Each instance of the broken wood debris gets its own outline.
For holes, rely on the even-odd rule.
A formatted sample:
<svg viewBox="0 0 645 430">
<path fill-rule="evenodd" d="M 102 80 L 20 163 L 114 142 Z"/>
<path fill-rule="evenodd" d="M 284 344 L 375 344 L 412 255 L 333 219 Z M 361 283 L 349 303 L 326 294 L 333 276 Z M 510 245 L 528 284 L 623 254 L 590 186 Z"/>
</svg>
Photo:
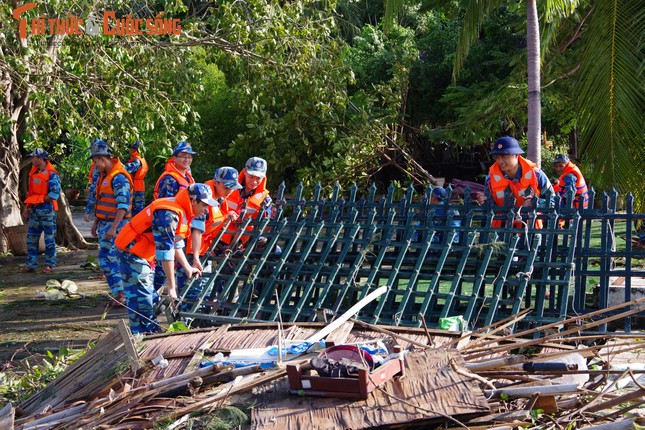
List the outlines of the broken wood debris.
<svg viewBox="0 0 645 430">
<path fill-rule="evenodd" d="M 18 406 L 0 405 L 1 427 L 24 430 L 77 428 L 152 428 L 155 423 L 172 421 L 175 429 L 187 428 L 200 416 L 245 401 L 255 404 L 250 416 L 251 428 L 313 428 L 317 425 L 329 428 L 412 427 L 417 425 L 477 428 L 515 428 L 522 426 L 541 428 L 592 428 L 623 429 L 645 424 L 642 407 L 645 402 L 645 370 L 642 366 L 645 342 L 635 334 L 608 340 L 606 333 L 593 334 L 590 329 L 603 321 L 632 315 L 629 311 L 594 321 L 577 317 L 525 331 L 528 338 L 516 335 L 500 336 L 501 329 L 525 316 L 521 314 L 472 333 L 462 333 L 414 328 L 377 326 L 353 319 L 333 326 L 310 323 L 286 323 L 278 336 L 279 326 L 274 323 L 225 326 L 174 333 L 170 335 L 132 338 L 123 328 L 108 334 L 47 387 Z M 264 351 L 279 343 L 284 347 L 295 344 L 298 339 L 320 340 L 320 333 L 340 344 L 356 345 L 379 341 L 391 351 L 396 343 L 406 350 L 405 377 L 395 377 L 377 387 L 362 400 L 331 397 L 311 398 L 290 394 L 286 365 L 308 366 L 317 353 L 305 352 L 281 355 L 285 365 L 266 368 L 258 364 L 235 368 L 231 364 L 211 362 L 213 355 L 243 349 Z M 626 353 L 640 358 L 630 360 L 632 369 L 612 364 Z"/>
</svg>

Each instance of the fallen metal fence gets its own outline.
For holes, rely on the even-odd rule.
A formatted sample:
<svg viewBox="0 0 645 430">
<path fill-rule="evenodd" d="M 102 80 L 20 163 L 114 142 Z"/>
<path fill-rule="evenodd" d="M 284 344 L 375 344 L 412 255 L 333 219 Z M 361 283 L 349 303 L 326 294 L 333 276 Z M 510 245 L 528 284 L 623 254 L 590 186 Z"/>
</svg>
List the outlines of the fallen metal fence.
<svg viewBox="0 0 645 430">
<path fill-rule="evenodd" d="M 632 247 L 631 239 L 635 237 L 633 225 L 645 215 L 632 213 L 632 196 L 625 197 L 626 211 L 616 211 L 617 193 L 602 196 L 602 207 L 592 207 L 579 212 L 571 207 L 560 207 L 559 200 L 532 208 L 515 207 L 513 196 L 507 196 L 504 207 L 495 207 L 489 201 L 481 206 L 474 203 L 467 188 L 464 196 L 451 196 L 452 190 L 448 187 L 448 204 L 430 204 L 431 187 L 418 194 L 413 187 L 403 190 L 390 187 L 386 195 L 378 197 L 374 185 L 363 196 L 355 186 L 344 197 L 339 186 L 334 187 L 326 199 L 319 185 L 307 199 L 301 185 L 294 196 L 287 198 L 282 186 L 275 197 L 273 215 L 269 218 L 247 219 L 238 226 L 248 239 L 242 247 L 240 237 L 221 255 L 212 258 L 212 269 L 202 282 L 203 290 L 196 300 L 190 300 L 184 292 L 182 299 L 191 309 L 179 315 L 202 324 L 250 321 L 307 321 L 320 320 L 345 311 L 376 288 L 387 284 L 389 291 L 361 310 L 356 318 L 375 324 L 421 326 L 424 319 L 429 327 L 439 327 L 444 318 L 461 316 L 469 328 L 482 327 L 517 314 L 528 307 L 533 310 L 517 325 L 524 328 L 562 320 L 571 312 L 583 313 L 607 305 L 611 278 L 622 277 L 627 287 L 633 278 L 645 275 L 633 269 L 632 258 L 645 258 L 645 253 Z M 625 251 L 616 251 L 615 225 L 619 222 L 627 223 Z M 592 278 L 599 279 L 595 305 L 590 301 L 589 286 Z M 619 257 L 626 263 L 620 268 L 611 263 Z M 503 223 L 505 227 L 492 227 L 493 219 Z M 630 332 L 632 320 L 626 319 L 625 330 Z M 536 220 L 542 220 L 543 228 L 534 228 Z M 630 299 L 629 288 L 625 288 L 625 301 Z M 513 221 L 521 224 L 520 228 L 512 226 Z"/>
</svg>

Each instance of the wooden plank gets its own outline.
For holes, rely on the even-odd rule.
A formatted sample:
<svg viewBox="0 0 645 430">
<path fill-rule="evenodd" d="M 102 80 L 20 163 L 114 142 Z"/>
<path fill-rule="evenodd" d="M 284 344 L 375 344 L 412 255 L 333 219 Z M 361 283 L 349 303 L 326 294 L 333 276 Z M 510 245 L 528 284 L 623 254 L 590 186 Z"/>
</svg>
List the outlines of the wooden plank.
<svg viewBox="0 0 645 430">
<path fill-rule="evenodd" d="M 140 368 L 139 357 L 131 334 L 123 319 L 120 319 L 117 326 L 120 335 L 123 342 L 124 347 L 127 353 L 130 360 L 130 366 L 132 371 L 135 372 Z"/>
<path fill-rule="evenodd" d="M 326 339 L 327 342 L 332 342 L 337 345 L 345 343 L 347 338 L 352 330 L 354 326 L 354 322 L 348 321 L 350 322 L 346 322 L 336 329 L 329 334 Z"/>
<path fill-rule="evenodd" d="M 264 429 L 311 428 L 311 423 L 315 421 L 317 428 L 362 428 L 404 424 L 410 426 L 438 420 L 444 421 L 450 416 L 458 420 L 491 413 L 487 401 L 475 380 L 465 378 L 453 371 L 450 364 L 450 358 L 458 361 L 462 367 L 465 365 L 457 351 L 431 349 L 420 352 L 406 354 L 406 378 L 391 380 L 370 394 L 366 400 L 353 400 L 334 398 L 300 397 L 289 394 L 289 386 L 286 378 L 257 387 L 254 391 L 254 400 L 257 406 L 253 409 L 251 427 Z"/>
</svg>

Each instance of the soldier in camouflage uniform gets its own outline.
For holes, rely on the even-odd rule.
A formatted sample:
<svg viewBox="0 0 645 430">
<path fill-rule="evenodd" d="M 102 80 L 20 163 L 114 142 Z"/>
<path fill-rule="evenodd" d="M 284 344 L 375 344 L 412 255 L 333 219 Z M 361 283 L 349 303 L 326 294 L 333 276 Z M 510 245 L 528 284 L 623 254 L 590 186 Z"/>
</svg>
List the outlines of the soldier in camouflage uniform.
<svg viewBox="0 0 645 430">
<path fill-rule="evenodd" d="M 213 180 L 206 181 L 206 185 L 210 187 L 214 197 L 219 204 L 219 207 L 214 207 L 207 211 L 204 215 L 194 218 L 191 224 L 191 233 L 186 252 L 187 257 L 192 264 L 201 271 L 205 271 L 199 259 L 205 256 L 206 252 L 224 224 L 224 219 L 229 219 L 233 222 L 238 219 L 238 214 L 234 211 L 230 210 L 226 200 L 234 191 L 242 188 L 237 179 L 239 174 L 235 168 L 225 166 L 215 170 Z M 203 278 L 195 280 L 186 294 L 184 290 L 189 277 L 183 268 L 177 267 L 177 285 L 185 300 L 181 305 L 181 311 L 189 311 L 193 302 L 197 300 L 202 292 L 207 279 Z M 206 270 L 210 272 L 208 265 Z"/>
<path fill-rule="evenodd" d="M 136 141 L 131 145 L 129 146 L 131 159 L 125 164 L 125 168 L 131 176 L 133 180 L 132 217 L 145 208 L 145 186 L 144 179 L 148 169 L 148 165 L 145 159 L 139 154 L 140 142 Z"/>
<path fill-rule="evenodd" d="M 60 195 L 60 177 L 49 160 L 47 152 L 40 148 L 38 148 L 28 155 L 32 158 L 32 168 L 29 174 L 29 186 L 24 209 L 22 215 L 24 219 L 28 219 L 27 246 L 28 251 L 27 266 L 21 269 L 22 273 L 34 272 L 38 266 L 39 244 L 40 237 L 44 232 L 46 249 L 45 254 L 45 264 L 42 273 L 49 273 L 56 264 L 56 237 L 57 200 Z"/>
<path fill-rule="evenodd" d="M 95 219 L 91 232 L 92 235 L 99 238 L 99 264 L 112 293 L 120 304 L 125 304 L 126 301 L 121 279 L 120 263 L 118 250 L 114 246 L 114 239 L 131 215 L 131 201 L 132 179 L 118 158 L 113 157 L 104 141 L 98 140 L 92 145 L 90 157 L 95 164 L 100 173 L 96 186 L 96 196 Z"/>
<path fill-rule="evenodd" d="M 89 223 L 94 214 L 96 203 L 96 184 L 98 180 L 100 173 L 93 162 L 92 162 L 88 176 L 89 183 L 88 198 L 86 205 L 84 219 L 84 220 Z M 104 142 L 99 139 L 95 139 L 92 144 L 93 145 L 99 141 Z M 90 147 L 90 152 L 92 147 Z"/>
<path fill-rule="evenodd" d="M 120 251 L 121 263 L 120 269 L 123 274 L 123 280 L 126 292 L 130 328 L 133 334 L 158 332 L 159 328 L 154 311 L 154 306 L 159 300 L 159 295 L 153 284 L 153 274 L 151 264 L 155 259 L 157 264 L 163 266 L 168 275 L 167 294 L 172 300 L 177 299 L 177 290 L 174 271 L 175 259 L 190 276 L 202 274 L 199 269 L 190 266 L 183 252 L 184 240 L 188 233 L 190 221 L 196 216 L 201 216 L 209 206 L 217 205 L 208 186 L 201 184 L 191 184 L 188 188 L 181 190 L 175 197 L 157 199 L 136 216 L 125 226 L 117 237 L 115 244 Z"/>
<path fill-rule="evenodd" d="M 158 179 L 154 189 L 154 199 L 161 198 L 173 197 L 182 189 L 186 188 L 191 184 L 195 183 L 191 173 L 190 166 L 192 164 L 193 156 L 197 154 L 188 142 L 182 141 L 177 145 L 173 151 L 172 157 L 167 161 L 163 172 Z M 166 280 L 166 276 L 162 267 L 155 266 L 154 283 L 155 287 L 158 291 Z"/>
</svg>

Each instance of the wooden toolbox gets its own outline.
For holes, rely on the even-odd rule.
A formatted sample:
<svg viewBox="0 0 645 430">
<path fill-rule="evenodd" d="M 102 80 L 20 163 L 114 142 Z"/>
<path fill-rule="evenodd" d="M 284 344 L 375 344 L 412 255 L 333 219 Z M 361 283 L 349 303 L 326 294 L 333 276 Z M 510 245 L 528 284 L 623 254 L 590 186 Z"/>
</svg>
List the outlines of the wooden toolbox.
<svg viewBox="0 0 645 430">
<path fill-rule="evenodd" d="M 370 372 L 362 369 L 358 369 L 358 377 L 324 377 L 311 375 L 309 366 L 305 371 L 302 366 L 294 365 L 287 365 L 287 371 L 291 394 L 310 396 L 351 398 L 366 399 L 369 393 L 379 386 L 398 375 L 404 376 L 404 360 L 399 347 L 394 350 L 399 353 L 399 358 L 393 358 Z"/>
</svg>

